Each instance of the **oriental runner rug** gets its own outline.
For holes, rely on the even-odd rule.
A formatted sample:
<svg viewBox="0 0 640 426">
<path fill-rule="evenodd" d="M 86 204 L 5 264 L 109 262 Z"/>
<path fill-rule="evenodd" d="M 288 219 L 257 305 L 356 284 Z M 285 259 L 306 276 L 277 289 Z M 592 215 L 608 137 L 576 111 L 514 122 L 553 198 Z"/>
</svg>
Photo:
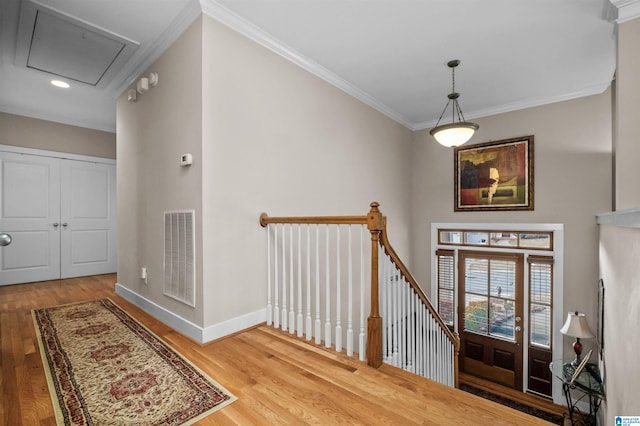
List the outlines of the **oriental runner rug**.
<svg viewBox="0 0 640 426">
<path fill-rule="evenodd" d="M 131 317 L 108 298 L 86 302 L 42 309 L 32 311 L 43 363 L 58 424 L 71 425 L 189 425 L 234 401 L 236 398 L 162 341 L 154 334 Z"/>
</svg>

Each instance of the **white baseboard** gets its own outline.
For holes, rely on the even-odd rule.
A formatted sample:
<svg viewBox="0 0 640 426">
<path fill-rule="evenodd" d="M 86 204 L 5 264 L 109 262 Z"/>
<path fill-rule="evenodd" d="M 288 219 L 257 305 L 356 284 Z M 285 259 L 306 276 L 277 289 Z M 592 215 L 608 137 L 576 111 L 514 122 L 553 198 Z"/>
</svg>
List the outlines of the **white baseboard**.
<svg viewBox="0 0 640 426">
<path fill-rule="evenodd" d="M 199 343 L 206 343 L 211 341 L 257 325 L 266 321 L 266 308 L 253 312 L 204 328 L 185 319 L 150 300 L 134 292 L 128 288 L 116 282 L 115 287 L 116 293 L 128 301 L 132 303 L 151 315 L 155 318 Z"/>
</svg>

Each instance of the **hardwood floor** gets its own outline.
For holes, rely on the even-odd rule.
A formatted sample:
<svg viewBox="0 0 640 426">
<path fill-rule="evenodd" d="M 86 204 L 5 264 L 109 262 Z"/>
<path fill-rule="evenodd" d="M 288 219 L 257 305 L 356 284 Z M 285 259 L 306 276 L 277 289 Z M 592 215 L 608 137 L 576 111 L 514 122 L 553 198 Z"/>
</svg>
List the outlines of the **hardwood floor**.
<svg viewBox="0 0 640 426">
<path fill-rule="evenodd" d="M 426 380 L 386 365 L 374 370 L 361 362 L 323 348 L 319 348 L 263 325 L 201 346 L 161 323 L 114 293 L 115 275 L 98 276 L 0 287 L 0 381 L 2 389 L 0 416 L 3 425 L 54 425 L 53 411 L 41 362 L 31 315 L 31 309 L 106 297 L 110 298 L 240 399 L 197 424 L 210 425 L 316 424 L 323 425 L 343 424 L 510 425 L 545 425 L 549 423 L 473 395 Z"/>
</svg>

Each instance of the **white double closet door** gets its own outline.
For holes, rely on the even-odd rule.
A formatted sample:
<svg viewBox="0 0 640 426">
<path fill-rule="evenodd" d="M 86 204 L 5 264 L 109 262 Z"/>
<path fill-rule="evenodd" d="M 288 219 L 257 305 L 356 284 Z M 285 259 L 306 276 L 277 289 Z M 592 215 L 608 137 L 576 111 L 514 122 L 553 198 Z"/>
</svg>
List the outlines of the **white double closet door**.
<svg viewBox="0 0 640 426">
<path fill-rule="evenodd" d="M 73 159 L 4 151 L 0 150 L 0 232 L 11 235 L 11 243 L 0 248 L 0 285 L 49 280 L 116 272 L 116 161 L 96 158 L 94 163 L 90 157 L 71 156 Z"/>
</svg>

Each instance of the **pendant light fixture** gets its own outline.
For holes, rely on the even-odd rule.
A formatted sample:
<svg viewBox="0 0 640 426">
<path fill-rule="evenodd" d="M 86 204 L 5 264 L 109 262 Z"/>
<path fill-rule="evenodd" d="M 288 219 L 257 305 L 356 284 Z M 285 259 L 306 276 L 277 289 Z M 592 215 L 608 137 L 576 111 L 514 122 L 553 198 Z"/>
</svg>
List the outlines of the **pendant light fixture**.
<svg viewBox="0 0 640 426">
<path fill-rule="evenodd" d="M 441 144 L 448 147 L 453 147 L 461 145 L 468 141 L 479 127 L 477 124 L 465 121 L 463 114 L 458 101 L 460 94 L 455 91 L 455 68 L 460 64 L 460 60 L 451 60 L 446 65 L 452 69 L 452 91 L 448 96 L 448 101 L 435 127 L 430 130 L 430 134 Z M 452 111 L 452 123 L 440 125 L 442 119 L 450 104 Z"/>
</svg>

